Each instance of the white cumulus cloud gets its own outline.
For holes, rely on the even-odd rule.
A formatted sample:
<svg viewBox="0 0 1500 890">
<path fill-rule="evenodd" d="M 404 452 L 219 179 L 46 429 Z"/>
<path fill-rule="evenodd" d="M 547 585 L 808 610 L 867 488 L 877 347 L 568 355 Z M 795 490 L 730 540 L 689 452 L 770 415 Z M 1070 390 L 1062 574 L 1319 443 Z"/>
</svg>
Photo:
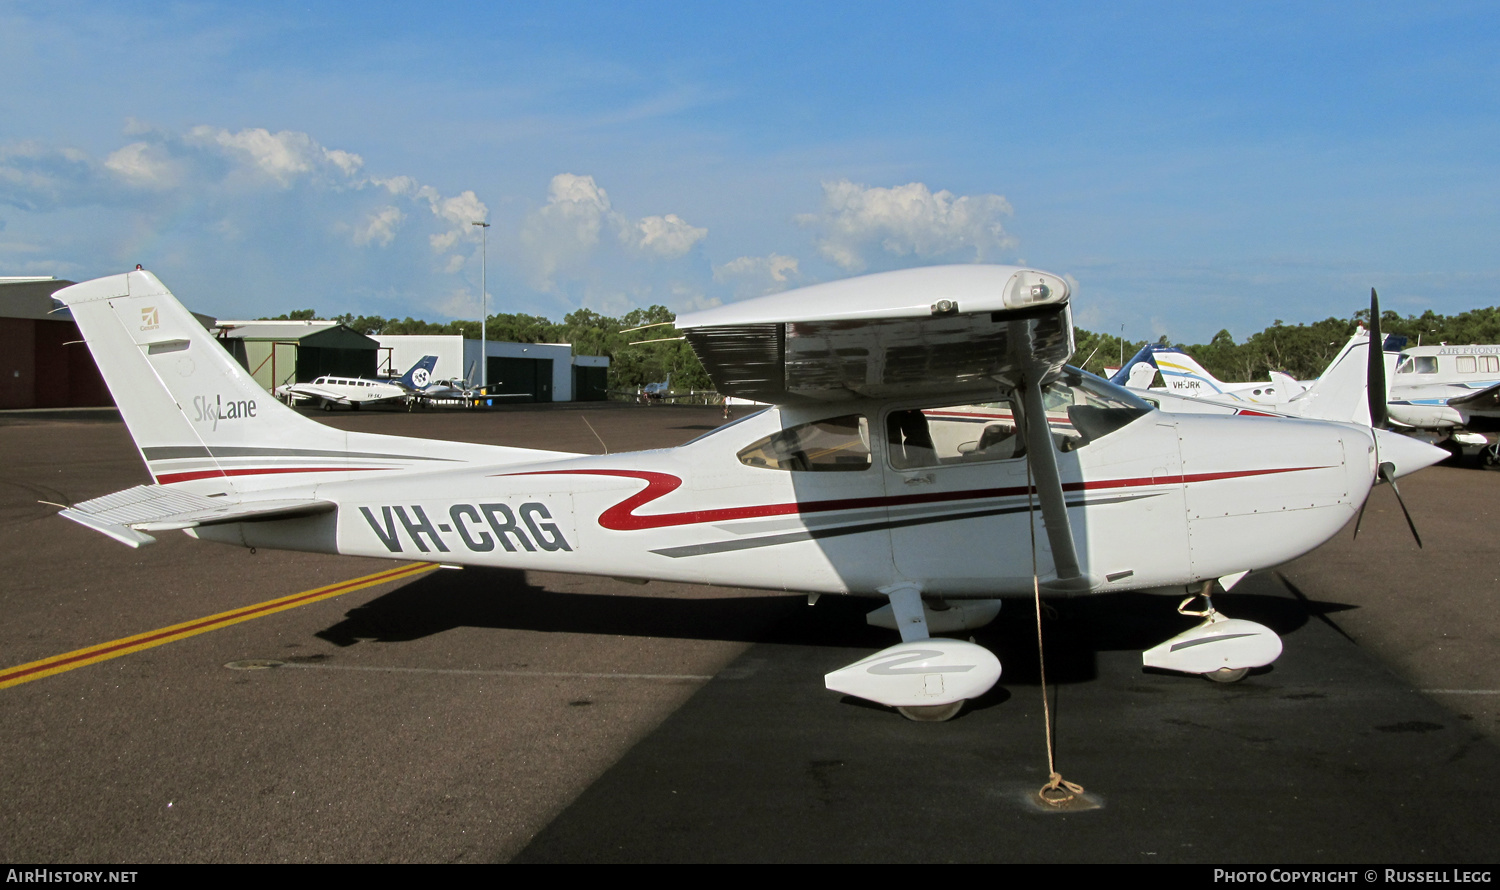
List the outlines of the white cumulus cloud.
<svg viewBox="0 0 1500 890">
<path fill-rule="evenodd" d="M 801 277 L 799 261 L 794 257 L 773 253 L 763 257 L 743 256 L 714 267 L 713 276 L 716 282 L 729 285 L 733 290 L 736 298 L 760 296 L 784 290 Z"/>
<path fill-rule="evenodd" d="M 273 180 L 283 187 L 290 187 L 295 180 L 310 175 L 322 175 L 337 179 L 353 178 L 363 165 L 363 160 L 355 154 L 322 146 L 308 134 L 294 131 L 282 131 L 274 134 L 263 128 L 250 128 L 235 132 L 200 124 L 190 130 L 185 141 L 191 145 L 217 148 L 225 155 L 237 161 L 243 168 L 257 171 Z"/>
<path fill-rule="evenodd" d="M 353 240 L 356 245 L 365 246 L 376 243 L 383 247 L 388 246 L 394 241 L 397 227 L 405 215 L 398 207 L 386 205 L 366 219 L 364 226 L 355 230 Z"/>
<path fill-rule="evenodd" d="M 602 235 L 607 228 L 616 234 L 620 246 L 634 255 L 660 259 L 675 259 L 683 256 L 707 236 L 707 229 L 693 226 L 674 213 L 634 220 L 614 208 L 607 192 L 592 176 L 563 173 L 554 176 L 549 184 L 547 204 L 529 213 L 520 227 L 520 241 L 532 270 L 533 285 L 544 291 L 554 290 L 559 275 L 583 273 L 600 248 Z"/>
<path fill-rule="evenodd" d="M 860 271 L 868 265 L 870 251 L 878 249 L 897 257 L 912 256 L 931 258 L 967 256 L 979 262 L 1017 243 L 1004 229 L 1001 220 L 1013 214 L 1012 207 L 1003 196 L 991 194 L 957 196 L 946 190 L 933 192 L 925 184 L 916 182 L 890 188 L 872 187 L 844 180 L 823 183 L 823 208 L 819 213 L 799 215 L 798 222 L 818 230 L 817 245 L 823 256 L 848 271 Z"/>
<path fill-rule="evenodd" d="M 644 251 L 668 258 L 681 257 L 707 235 L 707 229 L 691 226 L 675 214 L 668 215 L 644 217 L 631 228 L 622 231 L 622 240 Z"/>
</svg>

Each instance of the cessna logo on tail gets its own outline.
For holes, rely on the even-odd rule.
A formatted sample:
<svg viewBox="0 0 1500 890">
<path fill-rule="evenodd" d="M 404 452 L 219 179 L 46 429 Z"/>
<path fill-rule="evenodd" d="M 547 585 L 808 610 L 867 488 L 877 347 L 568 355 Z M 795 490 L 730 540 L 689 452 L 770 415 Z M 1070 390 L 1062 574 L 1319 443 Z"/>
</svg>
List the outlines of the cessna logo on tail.
<svg viewBox="0 0 1500 890">
<path fill-rule="evenodd" d="M 503 503 L 471 504 L 453 504 L 448 511 L 449 522 L 434 524 L 421 505 L 377 507 L 379 516 L 370 507 L 359 507 L 360 512 L 386 549 L 393 553 L 403 552 L 402 532 L 420 552 L 450 552 L 452 543 L 472 552 L 489 552 L 496 549 L 497 543 L 507 552 L 526 551 L 572 551 L 572 547 L 544 504 L 536 502 L 522 503 L 516 510 Z"/>
<path fill-rule="evenodd" d="M 156 307 L 143 307 L 141 310 L 141 322 L 140 331 L 156 330 L 159 326 L 159 315 Z"/>
<path fill-rule="evenodd" d="M 199 423 L 211 423 L 213 430 L 217 429 L 219 421 L 235 420 L 256 417 L 257 403 L 253 400 L 236 400 L 224 401 L 220 394 L 211 398 L 206 396 L 196 396 L 193 400 L 193 421 Z"/>
</svg>

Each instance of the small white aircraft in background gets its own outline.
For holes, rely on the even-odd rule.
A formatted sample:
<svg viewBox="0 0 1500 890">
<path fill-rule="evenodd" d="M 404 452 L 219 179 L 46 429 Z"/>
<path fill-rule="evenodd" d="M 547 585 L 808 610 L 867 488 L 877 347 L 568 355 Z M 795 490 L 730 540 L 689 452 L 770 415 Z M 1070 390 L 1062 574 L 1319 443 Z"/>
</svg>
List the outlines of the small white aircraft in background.
<svg viewBox="0 0 1500 890">
<path fill-rule="evenodd" d="M 324 410 L 332 410 L 335 405 L 346 406 L 356 411 L 363 405 L 398 401 L 409 405 L 414 395 L 428 388 L 431 373 L 439 358 L 435 354 L 421 357 L 402 377 L 393 382 L 331 376 L 322 376 L 309 383 L 285 384 L 276 388 L 274 394 L 289 405 L 300 398 L 319 401 Z"/>
<path fill-rule="evenodd" d="M 680 317 L 676 322 L 722 393 L 773 405 L 676 448 L 624 454 L 586 455 L 346 432 L 323 426 L 272 400 L 149 272 L 138 271 L 74 285 L 54 295 L 70 308 L 146 462 L 153 482 L 74 505 L 60 515 L 135 547 L 155 540 L 148 533 L 179 529 L 197 538 L 242 546 L 872 597 L 885 603 L 868 620 L 898 631 L 903 641 L 824 677 L 828 688 L 897 708 L 912 719 L 944 720 L 999 681 L 1001 663 L 981 645 L 936 635 L 965 632 L 994 618 L 1005 596 L 1074 596 L 1133 591 L 1208 597 L 1215 582 L 1228 590 L 1249 572 L 1289 561 L 1321 544 L 1355 516 L 1377 480 L 1393 479 L 1444 458 L 1441 450 L 1379 428 L 1291 418 L 1165 414 L 1124 389 L 1065 365 L 1074 348 L 1068 285 L 1057 275 L 1011 266 L 972 265 L 911 269 L 824 284 Z M 1202 621 L 1143 654 L 1145 664 L 1231 682 L 1278 657 L 1283 643 L 1269 627 L 1217 613 L 1209 602 Z M 1004 405 L 1004 423 L 973 415 Z"/>
<path fill-rule="evenodd" d="M 1147 344 L 1109 379 L 1116 383 L 1140 390 L 1148 390 L 1155 377 L 1154 371 L 1159 371 L 1166 392 L 1190 398 L 1203 398 L 1226 402 L 1240 402 L 1264 405 L 1274 405 L 1286 402 L 1305 391 L 1306 385 L 1279 371 L 1270 371 L 1268 383 L 1226 383 L 1219 380 L 1179 347 Z"/>
</svg>

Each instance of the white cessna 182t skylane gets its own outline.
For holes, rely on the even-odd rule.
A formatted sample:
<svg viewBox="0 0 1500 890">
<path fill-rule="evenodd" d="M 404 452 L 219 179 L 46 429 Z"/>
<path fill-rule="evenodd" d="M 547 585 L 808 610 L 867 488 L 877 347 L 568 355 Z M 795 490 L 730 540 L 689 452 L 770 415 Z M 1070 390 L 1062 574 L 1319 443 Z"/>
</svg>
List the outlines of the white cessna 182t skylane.
<svg viewBox="0 0 1500 890">
<path fill-rule="evenodd" d="M 1381 470 L 1391 478 L 1431 465 L 1445 452 L 1409 438 L 1354 425 L 1273 417 L 1163 415 L 1125 390 L 1064 365 L 1074 349 L 1067 283 L 1055 275 L 1009 266 L 968 265 L 911 269 L 824 284 L 683 316 L 677 322 L 722 393 L 774 405 L 679 447 L 631 454 L 584 455 L 344 432 L 320 425 L 271 399 L 149 272 L 138 271 L 69 286 L 55 295 L 73 311 L 154 482 L 72 506 L 60 514 L 135 547 L 153 541 L 148 532 L 182 529 L 194 537 L 243 546 L 876 597 L 889 602 L 869 619 L 900 631 L 902 642 L 825 677 L 828 688 L 898 708 L 912 719 L 946 719 L 998 682 L 1000 662 L 982 646 L 932 635 L 962 631 L 990 621 L 1007 595 L 1075 595 L 1146 589 L 1181 596 L 1293 559 L 1328 539 L 1354 516 Z M 1204 622 L 1146 653 L 1146 664 L 1228 680 L 1278 657 L 1281 640 L 1263 625 L 1226 617 L 1210 607 Z M 1012 424 L 990 431 L 961 408 L 1008 403 Z"/>
</svg>

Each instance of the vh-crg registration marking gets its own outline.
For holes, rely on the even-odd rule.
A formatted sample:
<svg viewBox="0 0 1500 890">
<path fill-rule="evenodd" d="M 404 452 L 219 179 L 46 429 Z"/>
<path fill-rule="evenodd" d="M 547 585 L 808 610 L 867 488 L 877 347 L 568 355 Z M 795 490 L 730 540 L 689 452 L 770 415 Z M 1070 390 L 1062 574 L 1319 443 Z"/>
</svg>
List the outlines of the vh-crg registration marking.
<svg viewBox="0 0 1500 890">
<path fill-rule="evenodd" d="M 447 522 L 434 522 L 421 505 L 396 505 L 358 508 L 380 542 L 392 553 L 403 553 L 408 542 L 422 553 L 452 551 L 450 544 L 474 552 L 492 552 L 499 546 L 508 552 L 527 551 L 572 551 L 573 547 L 545 504 L 533 501 L 523 503 L 514 509 L 505 503 L 453 504 L 448 509 Z"/>
</svg>

